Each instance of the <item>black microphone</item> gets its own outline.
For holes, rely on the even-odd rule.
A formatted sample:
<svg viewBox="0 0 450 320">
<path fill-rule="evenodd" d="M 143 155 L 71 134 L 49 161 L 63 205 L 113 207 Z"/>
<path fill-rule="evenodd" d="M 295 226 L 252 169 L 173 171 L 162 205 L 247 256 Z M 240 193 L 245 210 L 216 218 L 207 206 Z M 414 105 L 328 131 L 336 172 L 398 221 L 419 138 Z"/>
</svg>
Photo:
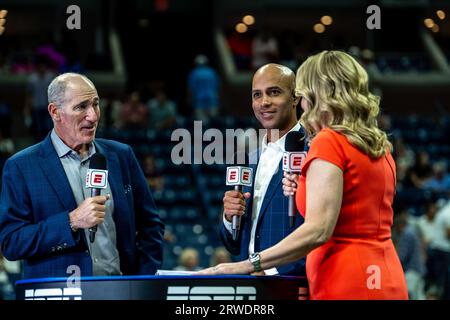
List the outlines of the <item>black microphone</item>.
<svg viewBox="0 0 450 320">
<path fill-rule="evenodd" d="M 285 151 L 283 155 L 283 171 L 289 173 L 293 173 L 300 174 L 301 168 L 302 163 L 306 157 L 306 153 L 304 150 L 305 142 L 305 138 L 301 132 L 297 131 L 292 131 L 287 134 L 285 141 Z M 289 195 L 289 203 L 288 212 L 290 225 L 291 229 L 295 224 L 296 212 L 295 203 L 295 199 L 294 195 Z"/>
<path fill-rule="evenodd" d="M 249 162 L 249 158 L 247 153 L 243 152 L 238 152 L 234 154 L 234 164 L 244 164 L 241 166 L 232 166 L 227 168 L 226 185 L 234 186 L 234 190 L 242 193 L 244 185 L 245 186 L 251 187 L 253 179 L 253 169 L 248 166 Z M 241 223 L 241 216 L 235 215 L 232 220 L 232 237 L 235 242 L 238 237 L 239 232 Z M 244 161 L 243 163 L 242 162 L 242 157 Z"/>
<path fill-rule="evenodd" d="M 107 186 L 107 177 L 108 175 L 106 158 L 103 154 L 96 152 L 90 159 L 89 168 L 87 172 L 86 181 L 86 187 L 91 189 L 91 197 L 95 197 L 101 195 L 101 189 L 105 189 Z M 95 234 L 97 230 L 97 224 L 89 229 L 89 238 L 92 244 L 95 240 Z"/>
</svg>

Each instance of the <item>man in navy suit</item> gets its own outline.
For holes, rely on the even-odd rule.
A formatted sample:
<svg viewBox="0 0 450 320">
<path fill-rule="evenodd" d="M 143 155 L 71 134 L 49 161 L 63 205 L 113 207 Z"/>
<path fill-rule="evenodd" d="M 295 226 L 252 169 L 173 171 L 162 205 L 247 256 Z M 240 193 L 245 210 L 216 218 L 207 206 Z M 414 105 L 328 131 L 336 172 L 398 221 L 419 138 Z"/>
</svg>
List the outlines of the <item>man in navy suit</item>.
<svg viewBox="0 0 450 320">
<path fill-rule="evenodd" d="M 227 191 L 224 196 L 223 223 L 221 229 L 221 240 L 232 255 L 238 255 L 241 260 L 248 258 L 250 254 L 261 251 L 276 244 L 303 223 L 303 218 L 298 214 L 296 218 L 296 224 L 291 228 L 289 224 L 288 211 L 288 198 L 283 195 L 281 182 L 283 177 L 281 158 L 283 154 L 286 135 L 289 131 L 302 130 L 297 120 L 296 107 L 299 102 L 294 93 L 295 85 L 295 75 L 292 70 L 284 66 L 276 64 L 267 64 L 257 70 L 253 78 L 252 87 L 252 105 L 255 116 L 267 132 L 263 140 L 262 149 L 249 155 L 250 164 L 256 173 L 252 188 L 244 188 L 243 193 L 236 191 Z M 305 258 L 294 263 L 286 265 L 277 269 L 264 270 L 265 275 L 271 275 L 275 274 L 305 276 Z M 231 223 L 233 215 L 243 215 L 241 219 L 241 230 L 236 242 L 232 237 Z"/>
<path fill-rule="evenodd" d="M 89 79 L 79 74 L 67 73 L 55 78 L 48 87 L 48 110 L 55 127 L 43 141 L 20 152 L 8 159 L 4 167 L 0 205 L 0 250 L 8 260 L 24 260 L 24 278 L 55 277 L 66 277 L 78 268 L 81 276 L 136 274 L 154 274 L 161 265 L 164 226 L 157 213 L 154 202 L 141 169 L 130 146 L 109 140 L 94 138 L 100 117 L 99 98 L 95 87 Z M 91 156 L 98 152 L 105 156 L 108 170 L 108 184 L 100 196 L 91 197 L 89 188 L 85 188 L 86 174 Z M 89 241 L 88 229 L 94 226 L 98 228 L 94 243 Z"/>
</svg>

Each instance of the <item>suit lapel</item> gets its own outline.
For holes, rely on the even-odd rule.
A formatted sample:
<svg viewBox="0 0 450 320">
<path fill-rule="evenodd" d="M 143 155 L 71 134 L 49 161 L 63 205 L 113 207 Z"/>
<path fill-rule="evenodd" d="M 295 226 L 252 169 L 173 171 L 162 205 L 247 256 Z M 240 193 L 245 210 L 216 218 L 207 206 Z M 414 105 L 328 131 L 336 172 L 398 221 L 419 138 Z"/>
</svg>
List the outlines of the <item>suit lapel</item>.
<svg viewBox="0 0 450 320">
<path fill-rule="evenodd" d="M 274 195 L 276 190 L 280 187 L 283 175 L 282 167 L 282 163 L 281 160 L 278 169 L 278 171 L 274 174 L 268 186 L 258 217 L 258 225 L 264 215 L 269 204 Z"/>
<path fill-rule="evenodd" d="M 256 151 L 249 154 L 249 166 L 253 171 L 252 187 L 244 187 L 243 193 L 247 192 L 251 192 L 251 196 L 246 202 L 246 210 L 245 214 L 242 219 L 241 224 L 241 228 L 246 230 L 241 230 L 241 234 L 243 238 L 241 242 L 242 243 L 241 248 L 241 255 L 242 259 L 247 258 L 249 253 L 248 252 L 248 248 L 250 240 L 251 226 L 251 221 L 253 201 L 253 195 L 255 179 L 259 153 L 257 149 Z"/>
<path fill-rule="evenodd" d="M 41 145 L 41 151 L 39 159 L 39 164 L 47 177 L 51 186 L 65 209 L 65 210 L 70 211 L 74 210 L 77 206 L 73 193 L 63 167 L 59 158 L 55 150 L 51 141 L 50 135 L 48 135 Z"/>
<path fill-rule="evenodd" d="M 119 160 L 116 153 L 111 151 L 111 150 L 102 144 L 96 141 L 95 144 L 97 152 L 104 154 L 107 160 L 108 177 L 108 181 L 112 194 L 114 201 L 115 208 L 114 213 L 120 208 L 125 208 L 124 201 L 126 201 L 125 192 L 124 194 L 123 178 L 121 172 Z"/>
<path fill-rule="evenodd" d="M 249 192 L 251 193 L 251 197 L 247 200 L 246 205 L 246 220 L 248 220 L 250 224 L 251 223 L 251 219 L 253 202 L 253 196 L 255 180 L 258 161 L 259 161 L 259 153 L 257 149 L 256 151 L 250 154 L 249 157 L 249 166 L 252 170 L 253 177 L 252 178 L 252 184 L 251 188 L 249 187 L 245 187 L 243 191 L 245 192 Z"/>
</svg>

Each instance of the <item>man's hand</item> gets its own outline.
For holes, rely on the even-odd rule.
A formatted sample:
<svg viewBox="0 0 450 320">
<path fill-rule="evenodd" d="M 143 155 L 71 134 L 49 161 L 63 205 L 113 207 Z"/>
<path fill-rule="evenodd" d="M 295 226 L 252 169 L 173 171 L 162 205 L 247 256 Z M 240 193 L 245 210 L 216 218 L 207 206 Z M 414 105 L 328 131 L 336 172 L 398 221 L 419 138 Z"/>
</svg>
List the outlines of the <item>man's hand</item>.
<svg viewBox="0 0 450 320">
<path fill-rule="evenodd" d="M 244 214 L 245 210 L 245 199 L 250 198 L 251 194 L 248 192 L 243 194 L 235 190 L 231 190 L 226 192 L 223 199 L 224 211 L 224 216 L 227 221 L 231 222 L 234 215 L 238 215 L 240 216 Z"/>
<path fill-rule="evenodd" d="M 82 228 L 90 228 L 96 225 L 103 223 L 105 215 L 106 207 L 105 202 L 111 197 L 108 195 L 104 196 L 99 196 L 85 199 L 78 207 L 69 214 L 70 220 L 73 227 L 77 229 Z"/>
</svg>

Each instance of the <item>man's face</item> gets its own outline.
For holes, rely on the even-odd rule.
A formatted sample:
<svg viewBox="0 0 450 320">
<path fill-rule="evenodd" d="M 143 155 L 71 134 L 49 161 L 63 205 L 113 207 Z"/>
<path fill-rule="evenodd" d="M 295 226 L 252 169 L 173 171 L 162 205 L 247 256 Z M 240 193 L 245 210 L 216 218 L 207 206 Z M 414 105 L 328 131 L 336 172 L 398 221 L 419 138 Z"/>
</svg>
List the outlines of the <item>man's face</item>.
<svg viewBox="0 0 450 320">
<path fill-rule="evenodd" d="M 77 151 L 84 146 L 89 144 L 94 140 L 96 131 L 100 117 L 99 98 L 96 89 L 90 84 L 80 77 L 72 78 L 66 89 L 65 96 L 64 105 L 59 107 L 57 111 L 58 115 L 55 122 L 55 129 L 63 141 L 71 148 Z"/>
<path fill-rule="evenodd" d="M 266 68 L 260 72 L 258 71 L 253 78 L 252 91 L 252 105 L 255 116 L 265 129 L 273 129 L 286 130 L 291 128 L 296 121 L 296 113 L 295 109 L 296 101 L 293 97 L 292 85 L 288 77 L 282 74 L 278 68 Z"/>
</svg>

